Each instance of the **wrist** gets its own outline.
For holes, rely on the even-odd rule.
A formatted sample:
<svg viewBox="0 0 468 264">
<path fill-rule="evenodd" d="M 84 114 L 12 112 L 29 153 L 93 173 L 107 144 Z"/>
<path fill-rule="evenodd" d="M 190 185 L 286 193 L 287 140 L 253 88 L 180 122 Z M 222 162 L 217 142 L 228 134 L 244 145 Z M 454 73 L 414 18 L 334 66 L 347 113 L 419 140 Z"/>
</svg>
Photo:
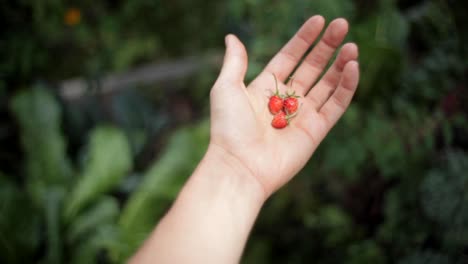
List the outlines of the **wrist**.
<svg viewBox="0 0 468 264">
<path fill-rule="evenodd" d="M 238 195 L 244 195 L 251 196 L 253 199 L 262 203 L 269 197 L 262 183 L 258 179 L 255 174 L 254 171 L 247 166 L 236 156 L 224 148 L 215 143 L 210 143 L 206 153 L 201 162 L 199 167 L 206 167 L 218 172 L 216 180 L 227 181 L 234 186 L 231 188 L 240 194 Z"/>
<path fill-rule="evenodd" d="M 210 145 L 204 157 L 180 193 L 172 208 L 160 223 L 156 231 L 160 237 L 167 235 L 175 240 L 179 246 L 183 238 L 182 243 L 186 243 L 187 247 L 195 250 L 179 254 L 179 262 L 208 263 L 229 263 L 238 262 L 253 224 L 265 200 L 263 188 L 250 174 L 249 170 L 233 157 L 225 153 L 215 145 Z M 170 249 L 159 248 L 159 252 L 164 252 Z M 199 241 L 210 241 L 203 243 Z M 165 244 L 160 246 L 165 248 Z"/>
<path fill-rule="evenodd" d="M 172 207 L 160 223 L 146 243 L 147 245 L 134 257 L 134 263 L 239 263 L 243 249 L 256 218 L 265 199 L 263 188 L 243 165 L 235 158 L 226 153 L 219 147 L 211 144 L 202 160 L 181 191 Z"/>
</svg>

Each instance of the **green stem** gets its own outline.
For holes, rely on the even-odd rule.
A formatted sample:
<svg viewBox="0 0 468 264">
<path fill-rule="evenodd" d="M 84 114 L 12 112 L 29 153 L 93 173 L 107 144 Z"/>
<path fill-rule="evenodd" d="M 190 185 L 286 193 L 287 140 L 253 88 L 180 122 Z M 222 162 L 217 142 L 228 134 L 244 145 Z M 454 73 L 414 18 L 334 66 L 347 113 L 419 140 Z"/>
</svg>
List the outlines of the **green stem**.
<svg viewBox="0 0 468 264">
<path fill-rule="evenodd" d="M 276 90 L 275 95 L 279 95 L 279 91 L 277 81 L 276 75 L 273 73 L 272 72 L 273 78 L 274 76 Z"/>
</svg>

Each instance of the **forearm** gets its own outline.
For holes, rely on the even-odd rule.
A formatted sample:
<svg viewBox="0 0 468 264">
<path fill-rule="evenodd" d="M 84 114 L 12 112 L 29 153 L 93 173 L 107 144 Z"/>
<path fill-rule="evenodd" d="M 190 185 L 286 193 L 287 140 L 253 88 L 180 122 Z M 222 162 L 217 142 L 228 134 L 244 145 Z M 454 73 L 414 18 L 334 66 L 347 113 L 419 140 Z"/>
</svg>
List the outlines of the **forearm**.
<svg viewBox="0 0 468 264">
<path fill-rule="evenodd" d="M 131 261 L 133 263 L 235 263 L 239 261 L 250 231 L 265 199 L 265 195 L 262 186 L 249 174 L 252 173 L 237 160 L 221 150 L 215 145 L 211 145 L 202 161 L 181 191 L 175 203 L 150 236 L 144 245 Z"/>
</svg>

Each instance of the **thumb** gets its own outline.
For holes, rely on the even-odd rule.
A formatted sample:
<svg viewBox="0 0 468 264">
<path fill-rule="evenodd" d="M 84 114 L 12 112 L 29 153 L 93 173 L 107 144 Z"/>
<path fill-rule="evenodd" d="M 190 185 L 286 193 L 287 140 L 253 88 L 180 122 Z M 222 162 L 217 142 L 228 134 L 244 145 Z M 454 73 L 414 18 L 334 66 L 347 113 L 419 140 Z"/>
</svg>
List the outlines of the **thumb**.
<svg viewBox="0 0 468 264">
<path fill-rule="evenodd" d="M 219 76 L 218 80 L 224 82 L 243 82 L 245 77 L 248 62 L 247 57 L 247 53 L 245 48 L 238 38 L 231 34 L 230 34 L 225 37 L 226 49 L 224 60 L 221 72 Z"/>
</svg>

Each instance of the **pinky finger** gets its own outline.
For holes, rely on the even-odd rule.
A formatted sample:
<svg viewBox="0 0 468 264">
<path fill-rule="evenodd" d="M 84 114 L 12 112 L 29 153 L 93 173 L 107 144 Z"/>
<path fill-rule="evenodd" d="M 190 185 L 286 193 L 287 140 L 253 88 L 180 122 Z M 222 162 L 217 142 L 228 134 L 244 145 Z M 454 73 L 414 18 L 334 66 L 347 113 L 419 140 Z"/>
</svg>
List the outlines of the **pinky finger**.
<svg viewBox="0 0 468 264">
<path fill-rule="evenodd" d="M 350 61 L 345 65 L 341 79 L 337 88 L 326 102 L 319 111 L 320 116 L 328 129 L 331 129 L 338 120 L 343 114 L 347 108 L 357 88 L 359 80 L 359 66 L 357 61 Z"/>
</svg>

